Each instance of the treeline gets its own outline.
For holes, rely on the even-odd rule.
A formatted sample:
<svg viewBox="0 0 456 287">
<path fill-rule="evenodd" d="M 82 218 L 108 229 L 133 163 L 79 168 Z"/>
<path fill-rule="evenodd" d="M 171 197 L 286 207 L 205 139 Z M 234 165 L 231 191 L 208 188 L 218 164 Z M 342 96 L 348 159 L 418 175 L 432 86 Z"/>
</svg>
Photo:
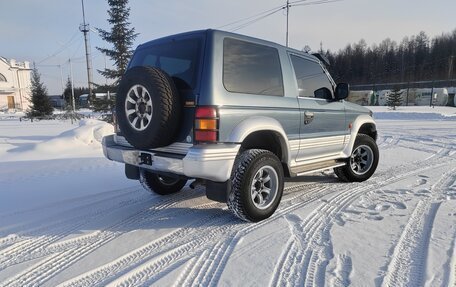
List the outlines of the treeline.
<svg viewBox="0 0 456 287">
<path fill-rule="evenodd" d="M 377 44 L 368 47 L 364 39 L 355 44 L 348 45 L 343 49 L 336 52 L 326 51 L 325 54 L 330 61 L 331 65 L 329 69 L 336 82 L 348 82 L 351 84 L 367 84 L 422 81 L 431 80 L 445 80 L 456 77 L 456 28 L 452 33 L 444 34 L 430 39 L 425 32 L 420 32 L 418 35 L 404 38 L 399 44 L 388 38 Z"/>
</svg>

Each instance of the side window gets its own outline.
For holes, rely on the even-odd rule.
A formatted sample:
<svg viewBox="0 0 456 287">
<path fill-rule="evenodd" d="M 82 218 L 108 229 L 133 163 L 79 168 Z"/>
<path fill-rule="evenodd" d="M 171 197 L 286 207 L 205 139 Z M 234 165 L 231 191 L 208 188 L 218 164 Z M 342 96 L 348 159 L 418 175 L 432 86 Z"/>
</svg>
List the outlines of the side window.
<svg viewBox="0 0 456 287">
<path fill-rule="evenodd" d="M 298 84 L 299 96 L 302 97 L 312 97 L 324 99 L 331 99 L 333 94 L 332 90 L 333 90 L 332 86 L 327 76 L 324 72 L 321 66 L 316 62 L 299 57 L 294 55 L 290 55 L 296 78 Z"/>
<path fill-rule="evenodd" d="M 279 57 L 277 49 L 270 47 L 243 41 L 230 38 L 224 38 L 223 61 L 223 83 L 226 89 L 231 92 L 253 94 L 257 94 L 271 96 L 283 96 L 284 92 L 282 74 Z"/>
</svg>

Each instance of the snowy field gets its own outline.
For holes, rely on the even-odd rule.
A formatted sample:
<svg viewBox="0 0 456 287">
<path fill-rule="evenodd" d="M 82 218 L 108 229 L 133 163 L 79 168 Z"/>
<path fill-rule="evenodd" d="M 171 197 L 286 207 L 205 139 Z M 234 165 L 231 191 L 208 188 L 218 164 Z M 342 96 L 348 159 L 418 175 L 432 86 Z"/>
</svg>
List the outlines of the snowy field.
<svg viewBox="0 0 456 287">
<path fill-rule="evenodd" d="M 281 204 L 273 217 L 257 224 L 241 222 L 229 213 L 225 205 L 207 200 L 202 189 L 191 190 L 188 186 L 180 193 L 170 196 L 150 195 L 135 182 L 125 179 L 122 165 L 103 159 L 100 143 L 101 136 L 112 132 L 112 126 L 93 120 L 83 121 L 78 124 L 57 121 L 21 122 L 14 118 L 0 117 L 0 286 L 141 286 L 145 285 L 170 286 L 419 286 L 456 286 L 456 108 L 400 107 L 395 113 L 383 107 L 373 107 L 374 115 L 378 120 L 380 159 L 379 168 L 371 179 L 363 183 L 340 183 L 330 171 L 287 181 Z"/>
</svg>

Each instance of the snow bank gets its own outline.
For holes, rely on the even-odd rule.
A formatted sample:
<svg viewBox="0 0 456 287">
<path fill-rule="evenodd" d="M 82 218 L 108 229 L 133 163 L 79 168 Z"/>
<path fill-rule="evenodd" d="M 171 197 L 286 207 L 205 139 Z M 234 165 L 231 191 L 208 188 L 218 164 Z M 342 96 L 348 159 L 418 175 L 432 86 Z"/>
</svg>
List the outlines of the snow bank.
<svg viewBox="0 0 456 287">
<path fill-rule="evenodd" d="M 415 106 L 397 107 L 396 110 L 393 110 L 388 107 L 380 106 L 369 106 L 366 107 L 373 111 L 373 115 L 375 119 L 380 120 L 445 120 L 456 121 L 456 107 L 439 107 L 431 108 L 433 107 Z"/>
<path fill-rule="evenodd" d="M 93 157 L 103 157 L 101 143 L 103 136 L 111 134 L 114 132 L 112 125 L 102 121 L 90 119 L 88 120 L 81 120 L 78 127 L 64 132 L 54 137 L 41 142 L 15 148 L 7 151 L 4 161 L 33 160 L 49 159 L 68 158 Z"/>
</svg>

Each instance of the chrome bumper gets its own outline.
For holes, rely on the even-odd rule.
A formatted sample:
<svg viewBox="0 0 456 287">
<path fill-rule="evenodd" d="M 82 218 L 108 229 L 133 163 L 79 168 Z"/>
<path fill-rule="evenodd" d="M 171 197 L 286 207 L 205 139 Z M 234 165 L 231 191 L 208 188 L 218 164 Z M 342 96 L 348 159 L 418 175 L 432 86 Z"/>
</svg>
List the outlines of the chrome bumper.
<svg viewBox="0 0 456 287">
<path fill-rule="evenodd" d="M 205 179 L 217 182 L 223 182 L 229 179 L 234 161 L 240 147 L 239 144 L 194 145 L 190 148 L 185 156 L 178 155 L 174 156 L 167 156 L 162 153 L 145 150 L 139 150 L 132 148 L 119 145 L 114 142 L 114 134 L 103 138 L 102 144 L 105 157 L 111 160 L 136 166 L 153 171 L 158 171 L 184 175 L 190 178 L 198 178 Z M 152 161 L 152 165 L 143 164 L 140 156 L 145 154 L 151 155 Z"/>
</svg>

